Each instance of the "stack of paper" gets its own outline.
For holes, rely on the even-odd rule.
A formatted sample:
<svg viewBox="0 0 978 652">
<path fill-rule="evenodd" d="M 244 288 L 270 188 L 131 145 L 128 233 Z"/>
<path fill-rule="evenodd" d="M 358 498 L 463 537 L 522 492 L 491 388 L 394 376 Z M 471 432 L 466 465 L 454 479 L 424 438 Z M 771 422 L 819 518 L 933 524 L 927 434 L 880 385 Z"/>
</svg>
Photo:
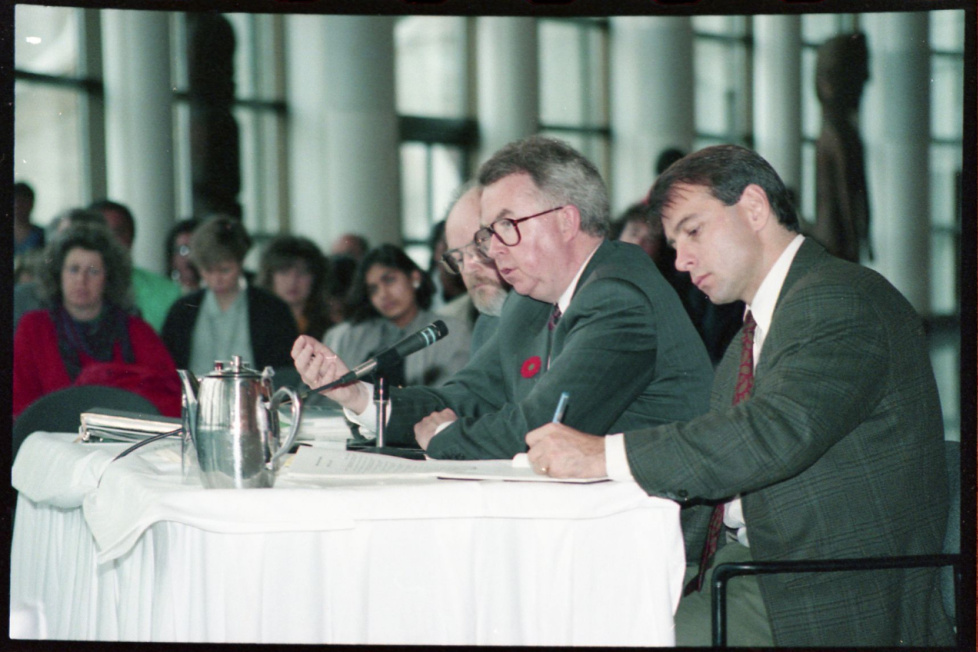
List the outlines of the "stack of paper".
<svg viewBox="0 0 978 652">
<path fill-rule="evenodd" d="M 156 415 L 148 415 L 135 412 L 102 408 L 93 408 L 80 416 L 79 440 L 85 442 L 105 441 L 128 442 L 137 442 L 152 436 L 170 432 L 177 433 L 182 427 L 181 419 Z"/>
</svg>

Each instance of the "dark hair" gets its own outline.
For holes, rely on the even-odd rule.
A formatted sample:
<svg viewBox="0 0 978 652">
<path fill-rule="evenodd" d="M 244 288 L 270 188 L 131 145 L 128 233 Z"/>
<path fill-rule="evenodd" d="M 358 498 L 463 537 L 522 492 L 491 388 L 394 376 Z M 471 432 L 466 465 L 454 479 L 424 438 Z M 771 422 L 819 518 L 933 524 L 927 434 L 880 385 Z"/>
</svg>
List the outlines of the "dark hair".
<svg viewBox="0 0 978 652">
<path fill-rule="evenodd" d="M 657 229 L 655 222 L 652 218 L 648 205 L 644 201 L 634 203 L 627 207 L 619 217 L 612 222 L 609 238 L 615 240 L 619 238 L 627 225 L 631 222 L 640 221 L 649 224 L 653 232 Z"/>
<path fill-rule="evenodd" d="M 655 172 L 656 176 L 660 175 L 674 163 L 685 156 L 685 152 L 677 148 L 668 148 L 662 151 L 661 151 L 656 160 L 655 167 Z"/>
<path fill-rule="evenodd" d="M 33 188 L 26 182 L 21 181 L 15 183 L 13 187 L 14 197 L 20 197 L 27 200 L 32 204 L 35 200 L 35 194 Z"/>
<path fill-rule="evenodd" d="M 510 143 L 498 151 L 482 165 L 477 175 L 478 181 L 482 186 L 487 186 L 507 176 L 524 173 L 530 176 L 542 196 L 556 206 L 573 204 L 581 214 L 581 229 L 591 235 L 601 237 L 607 236 L 610 224 L 610 209 L 606 187 L 595 165 L 568 144 L 560 140 L 536 135 Z"/>
<path fill-rule="evenodd" d="M 74 223 L 52 240 L 45 252 L 45 260 L 38 277 L 40 290 L 46 301 L 53 305 L 59 305 L 64 301 L 61 285 L 61 274 L 65 259 L 73 249 L 82 249 L 99 253 L 102 258 L 106 273 L 103 300 L 127 311 L 132 310 L 133 302 L 130 291 L 131 283 L 131 260 L 127 250 L 106 226 L 93 223 Z"/>
<path fill-rule="evenodd" d="M 316 244 L 307 238 L 291 235 L 282 235 L 273 239 L 266 247 L 261 258 L 256 284 L 274 293 L 274 273 L 292 268 L 300 263 L 304 263 L 311 274 L 313 279 L 310 294 L 301 310 L 308 323 L 306 332 L 320 339 L 330 324 L 328 307 L 329 291 L 331 287 L 330 263 Z"/>
<path fill-rule="evenodd" d="M 652 215 L 661 222 L 662 210 L 676 200 L 676 185 L 693 185 L 706 187 L 710 193 L 725 205 L 730 206 L 739 201 L 747 185 L 755 184 L 764 190 L 773 211 L 781 224 L 791 231 L 799 231 L 799 220 L 789 192 L 780 177 L 769 163 L 754 151 L 737 145 L 720 145 L 705 148 L 689 155 L 670 166 L 653 184 L 647 200 Z"/>
<path fill-rule="evenodd" d="M 135 223 L 133 215 L 128 207 L 120 203 L 106 199 L 101 199 L 88 206 L 89 210 L 97 211 L 104 214 L 107 211 L 116 212 L 122 217 L 129 234 L 130 240 L 135 239 Z"/>
<path fill-rule="evenodd" d="M 179 221 L 172 226 L 168 233 L 165 248 L 167 271 L 167 275 L 169 278 L 174 270 L 171 264 L 172 256 L 177 253 L 176 246 L 176 240 L 178 236 L 187 233 L 192 233 L 200 223 L 199 219 L 191 217 Z M 195 272 L 197 272 L 195 265 L 191 265 Z"/>
<path fill-rule="evenodd" d="M 205 269 L 228 260 L 234 260 L 241 265 L 252 244 L 252 240 L 240 220 L 226 215 L 218 215 L 208 219 L 197 227 L 192 233 L 190 259 L 198 268 Z"/>
<path fill-rule="evenodd" d="M 367 252 L 363 259 L 359 264 L 351 287 L 347 303 L 347 312 L 352 322 L 358 323 L 380 315 L 371 302 L 366 287 L 366 276 L 371 267 L 378 265 L 402 271 L 409 277 L 417 271 L 421 279 L 419 287 L 415 289 L 415 300 L 421 310 L 430 308 L 435 290 L 434 284 L 428 274 L 423 270 L 400 248 L 391 244 L 383 244 Z"/>
</svg>

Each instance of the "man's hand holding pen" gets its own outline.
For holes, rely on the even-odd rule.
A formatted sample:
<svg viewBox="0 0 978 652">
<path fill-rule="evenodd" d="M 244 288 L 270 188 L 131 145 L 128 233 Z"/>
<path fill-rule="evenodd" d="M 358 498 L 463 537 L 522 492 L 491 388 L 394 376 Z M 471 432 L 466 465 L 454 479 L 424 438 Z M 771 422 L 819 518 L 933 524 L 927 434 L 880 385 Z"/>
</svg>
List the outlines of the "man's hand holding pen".
<svg viewBox="0 0 978 652">
<path fill-rule="evenodd" d="M 528 433 L 525 439 L 528 446 L 528 458 L 532 467 L 539 473 L 558 478 L 586 478 L 603 477 L 607 474 L 606 470 L 604 441 L 603 437 L 586 434 L 559 423 L 549 423 Z"/>
<path fill-rule="evenodd" d="M 551 423 L 547 424 L 528 433 L 525 439 L 529 449 L 527 455 L 530 465 L 537 473 L 559 478 L 581 478 L 602 477 L 606 475 L 605 455 L 603 438 L 585 434 L 561 424 L 569 399 L 568 392 L 562 392 Z"/>
</svg>

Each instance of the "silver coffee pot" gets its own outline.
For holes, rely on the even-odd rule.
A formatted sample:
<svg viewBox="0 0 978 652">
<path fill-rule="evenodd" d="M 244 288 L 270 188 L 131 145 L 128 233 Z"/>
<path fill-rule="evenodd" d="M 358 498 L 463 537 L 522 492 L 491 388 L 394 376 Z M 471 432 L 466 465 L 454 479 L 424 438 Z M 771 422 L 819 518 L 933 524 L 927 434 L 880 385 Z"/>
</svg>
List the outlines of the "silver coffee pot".
<svg viewBox="0 0 978 652">
<path fill-rule="evenodd" d="M 299 427 L 301 415 L 301 400 L 293 388 L 283 387 L 273 393 L 270 366 L 260 373 L 244 364 L 240 356 L 233 356 L 229 368 L 221 361 L 216 362 L 214 370 L 199 380 L 191 371 L 178 370 L 183 386 L 183 423 L 190 456 L 195 452 L 203 486 L 210 488 L 272 488 L 280 459 L 292 446 Z M 291 399 L 291 425 L 284 441 L 280 435 L 278 408 L 287 399 Z"/>
</svg>

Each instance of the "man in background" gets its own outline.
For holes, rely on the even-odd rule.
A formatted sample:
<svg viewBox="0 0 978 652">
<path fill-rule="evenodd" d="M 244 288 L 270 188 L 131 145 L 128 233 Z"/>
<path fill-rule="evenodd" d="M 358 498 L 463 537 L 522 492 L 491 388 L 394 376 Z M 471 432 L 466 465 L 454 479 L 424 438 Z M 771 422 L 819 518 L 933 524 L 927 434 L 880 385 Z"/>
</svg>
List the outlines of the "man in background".
<svg viewBox="0 0 978 652">
<path fill-rule="evenodd" d="M 445 220 L 445 237 L 448 248 L 442 256 L 442 264 L 450 273 L 460 276 L 467 290 L 467 297 L 478 313 L 473 329 L 471 346 L 474 353 L 495 332 L 499 317 L 510 288 L 500 275 L 493 261 L 482 253 L 474 243 L 474 234 L 480 227 L 479 218 L 481 189 L 474 181 L 461 186 Z"/>
<path fill-rule="evenodd" d="M 165 320 L 170 307 L 182 294 L 180 286 L 165 277 L 133 264 L 132 271 L 132 285 L 135 303 L 144 319 L 159 333 Z M 124 204 L 104 199 L 92 204 L 88 209 L 100 212 L 105 218 L 110 229 L 127 250 L 131 251 L 135 235 L 135 223 L 132 213 Z"/>
</svg>

